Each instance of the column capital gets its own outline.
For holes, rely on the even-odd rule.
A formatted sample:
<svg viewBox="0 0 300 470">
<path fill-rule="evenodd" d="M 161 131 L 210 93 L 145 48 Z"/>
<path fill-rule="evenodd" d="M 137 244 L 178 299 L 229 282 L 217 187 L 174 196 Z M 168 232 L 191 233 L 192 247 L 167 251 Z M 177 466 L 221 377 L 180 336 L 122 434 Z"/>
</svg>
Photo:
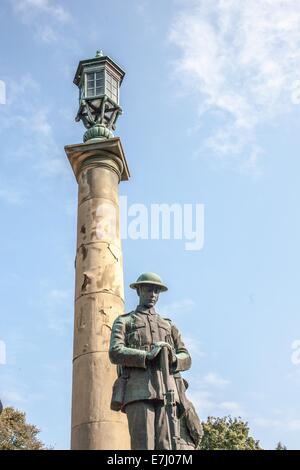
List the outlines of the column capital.
<svg viewBox="0 0 300 470">
<path fill-rule="evenodd" d="M 65 146 L 65 150 L 77 181 L 78 181 L 79 176 L 82 169 L 88 166 L 94 166 L 98 167 L 101 166 L 106 167 L 116 172 L 119 178 L 119 181 L 127 181 L 130 176 L 129 170 L 121 142 L 120 138 L 116 137 L 110 139 L 106 139 L 102 141 L 94 142 L 89 142 Z"/>
</svg>

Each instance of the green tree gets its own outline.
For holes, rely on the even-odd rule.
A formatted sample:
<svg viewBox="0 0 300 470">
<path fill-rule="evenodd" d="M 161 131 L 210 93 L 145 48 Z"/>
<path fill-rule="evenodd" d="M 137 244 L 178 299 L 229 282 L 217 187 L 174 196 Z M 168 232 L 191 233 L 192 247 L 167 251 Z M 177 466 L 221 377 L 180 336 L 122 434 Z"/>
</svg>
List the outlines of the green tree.
<svg viewBox="0 0 300 470">
<path fill-rule="evenodd" d="M 259 441 L 249 436 L 249 430 L 248 423 L 241 420 L 241 418 L 233 418 L 230 416 L 220 418 L 208 417 L 207 421 L 202 423 L 204 433 L 200 447 L 203 450 L 263 450 L 260 446 Z"/>
<path fill-rule="evenodd" d="M 279 441 L 275 449 L 276 450 L 287 450 L 287 447 L 284 445 Z"/>
<path fill-rule="evenodd" d="M 0 416 L 0 450 L 43 450 L 47 448 L 44 445 L 37 437 L 40 431 L 36 426 L 26 423 L 26 417 L 25 413 L 10 407 L 4 408 Z"/>
</svg>

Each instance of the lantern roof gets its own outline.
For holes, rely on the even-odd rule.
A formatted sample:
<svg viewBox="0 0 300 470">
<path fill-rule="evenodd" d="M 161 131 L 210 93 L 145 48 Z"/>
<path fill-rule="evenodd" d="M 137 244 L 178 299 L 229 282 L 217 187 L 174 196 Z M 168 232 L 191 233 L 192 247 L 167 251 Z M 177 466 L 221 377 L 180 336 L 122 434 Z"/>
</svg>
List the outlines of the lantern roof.
<svg viewBox="0 0 300 470">
<path fill-rule="evenodd" d="M 79 86 L 81 80 L 84 67 L 105 64 L 109 64 L 112 69 L 120 76 L 120 84 L 121 84 L 125 75 L 125 71 L 123 71 L 121 67 L 108 56 L 103 55 L 102 51 L 97 51 L 96 55 L 94 58 L 90 59 L 86 59 L 79 62 L 75 76 L 73 82 L 75 85 Z"/>
</svg>

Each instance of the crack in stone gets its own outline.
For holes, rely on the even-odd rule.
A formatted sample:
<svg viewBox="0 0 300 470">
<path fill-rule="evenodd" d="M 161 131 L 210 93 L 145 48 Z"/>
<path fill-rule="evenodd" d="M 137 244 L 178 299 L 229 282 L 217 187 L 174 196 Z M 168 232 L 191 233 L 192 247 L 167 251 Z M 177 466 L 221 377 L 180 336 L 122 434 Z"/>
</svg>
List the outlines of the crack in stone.
<svg viewBox="0 0 300 470">
<path fill-rule="evenodd" d="M 108 244 L 108 249 L 116 260 L 118 263 L 119 260 L 115 254 L 113 252 L 110 247 L 110 244 Z"/>
</svg>

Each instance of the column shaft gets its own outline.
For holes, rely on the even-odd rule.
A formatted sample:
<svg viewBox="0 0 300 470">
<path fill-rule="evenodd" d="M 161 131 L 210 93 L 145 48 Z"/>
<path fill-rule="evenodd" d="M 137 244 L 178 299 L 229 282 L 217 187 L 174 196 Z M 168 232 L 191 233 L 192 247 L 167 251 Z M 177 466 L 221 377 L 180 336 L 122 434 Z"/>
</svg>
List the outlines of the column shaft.
<svg viewBox="0 0 300 470">
<path fill-rule="evenodd" d="M 122 162 L 114 155 L 110 156 L 101 145 L 92 152 L 86 152 L 87 158 L 82 158 L 82 150 L 91 148 L 91 144 L 82 144 L 80 148 L 80 165 L 77 169 L 78 191 L 78 209 L 75 300 L 74 339 L 72 403 L 72 426 L 71 449 L 130 449 L 126 415 L 109 410 L 113 383 L 116 378 L 116 368 L 109 361 L 108 352 L 111 329 L 114 319 L 124 311 L 123 268 L 119 221 L 118 185 L 122 174 Z M 74 153 L 66 149 L 72 165 Z"/>
</svg>

